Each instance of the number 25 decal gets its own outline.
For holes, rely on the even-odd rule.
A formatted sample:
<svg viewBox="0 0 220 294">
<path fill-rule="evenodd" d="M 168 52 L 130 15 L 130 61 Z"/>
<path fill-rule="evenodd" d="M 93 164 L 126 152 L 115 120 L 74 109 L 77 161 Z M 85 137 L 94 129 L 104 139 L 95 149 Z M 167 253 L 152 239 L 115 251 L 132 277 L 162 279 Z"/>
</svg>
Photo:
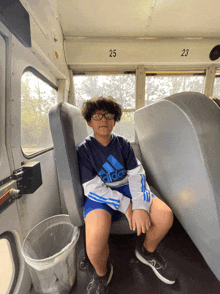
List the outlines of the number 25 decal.
<svg viewBox="0 0 220 294">
<path fill-rule="evenodd" d="M 181 56 L 183 57 L 187 57 L 189 53 L 189 49 L 183 49 L 182 52 Z"/>
<path fill-rule="evenodd" d="M 110 54 L 109 57 L 116 57 L 116 49 L 112 50 L 112 49 L 109 50 Z"/>
</svg>

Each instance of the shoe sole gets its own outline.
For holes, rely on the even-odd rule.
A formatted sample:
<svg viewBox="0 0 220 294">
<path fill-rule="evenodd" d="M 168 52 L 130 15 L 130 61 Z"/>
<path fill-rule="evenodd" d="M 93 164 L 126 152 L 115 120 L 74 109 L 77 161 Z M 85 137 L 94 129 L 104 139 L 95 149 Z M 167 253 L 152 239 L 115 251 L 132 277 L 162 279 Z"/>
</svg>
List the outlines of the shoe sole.
<svg viewBox="0 0 220 294">
<path fill-rule="evenodd" d="M 111 268 L 109 276 L 107 283 L 107 286 L 109 284 L 112 278 L 113 274 L 113 266 L 111 263 Z"/>
<path fill-rule="evenodd" d="M 163 282 L 167 284 L 174 284 L 175 282 L 176 281 L 171 281 L 163 277 L 156 269 L 141 256 L 137 250 L 135 250 L 135 254 L 138 259 L 139 260 L 143 263 L 151 267 L 157 277 Z"/>
</svg>

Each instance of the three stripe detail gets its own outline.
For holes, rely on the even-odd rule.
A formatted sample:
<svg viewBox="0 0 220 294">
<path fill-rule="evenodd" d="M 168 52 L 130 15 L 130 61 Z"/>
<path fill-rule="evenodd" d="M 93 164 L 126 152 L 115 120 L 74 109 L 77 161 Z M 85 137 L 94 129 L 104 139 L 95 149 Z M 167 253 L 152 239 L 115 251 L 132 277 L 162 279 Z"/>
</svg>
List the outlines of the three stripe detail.
<svg viewBox="0 0 220 294">
<path fill-rule="evenodd" d="M 146 187 L 146 180 L 145 176 L 141 174 L 140 177 L 141 175 L 141 186 L 142 184 L 141 190 L 143 194 L 143 200 L 147 202 L 150 202 L 151 198 L 150 196 L 150 192 Z"/>
<path fill-rule="evenodd" d="M 97 202 L 106 203 L 104 204 L 109 204 L 113 205 L 115 209 L 118 209 L 120 204 L 120 200 L 115 199 L 111 198 L 105 198 L 98 195 L 94 193 L 90 192 L 89 191 L 88 197 L 92 200 L 96 201 Z"/>
<path fill-rule="evenodd" d="M 120 204 L 120 200 L 115 199 L 111 198 L 106 198 L 98 195 L 92 192 L 89 192 L 88 197 L 92 200 L 96 201 L 97 202 L 113 205 L 115 209 L 118 209 Z M 143 200 L 147 202 L 150 202 L 151 198 L 150 196 L 150 192 L 146 187 L 146 182 L 145 177 L 144 175 L 140 175 L 141 177 L 141 186 L 142 184 L 141 190 L 143 194 Z"/>
</svg>

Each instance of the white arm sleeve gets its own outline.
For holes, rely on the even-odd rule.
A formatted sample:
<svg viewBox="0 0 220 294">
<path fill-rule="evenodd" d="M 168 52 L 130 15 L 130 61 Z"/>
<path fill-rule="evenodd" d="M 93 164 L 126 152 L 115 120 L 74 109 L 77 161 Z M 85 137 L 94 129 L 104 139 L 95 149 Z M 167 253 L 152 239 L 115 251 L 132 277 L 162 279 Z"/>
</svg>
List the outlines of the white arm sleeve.
<svg viewBox="0 0 220 294">
<path fill-rule="evenodd" d="M 139 209 L 143 209 L 149 212 L 152 201 L 152 194 L 146 180 L 145 172 L 140 162 L 138 161 L 139 165 L 135 168 L 127 171 L 128 178 L 130 191 L 132 196 L 132 210 Z"/>
<path fill-rule="evenodd" d="M 108 187 L 102 181 L 99 176 L 95 176 L 93 179 L 88 181 L 83 184 L 84 194 L 89 198 L 94 201 L 101 203 L 104 203 L 110 206 L 112 209 L 117 210 L 125 214 L 129 205 L 130 201 L 130 199 L 119 192 Z"/>
</svg>

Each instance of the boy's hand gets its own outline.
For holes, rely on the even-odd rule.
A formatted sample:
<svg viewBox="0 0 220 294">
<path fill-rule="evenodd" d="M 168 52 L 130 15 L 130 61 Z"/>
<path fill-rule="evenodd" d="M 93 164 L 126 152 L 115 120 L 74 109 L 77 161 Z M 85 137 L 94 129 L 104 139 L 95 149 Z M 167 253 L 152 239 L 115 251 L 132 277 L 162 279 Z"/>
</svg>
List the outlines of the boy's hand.
<svg viewBox="0 0 220 294">
<path fill-rule="evenodd" d="M 125 214 L 128 220 L 130 229 L 132 230 L 132 204 L 130 201 L 130 203 L 127 210 Z"/>
<path fill-rule="evenodd" d="M 132 216 L 132 226 L 134 231 L 137 227 L 137 234 L 138 236 L 142 234 L 140 233 L 146 233 L 146 231 L 150 228 L 151 224 L 150 218 L 148 212 L 142 209 L 137 209 L 133 211 Z"/>
</svg>

